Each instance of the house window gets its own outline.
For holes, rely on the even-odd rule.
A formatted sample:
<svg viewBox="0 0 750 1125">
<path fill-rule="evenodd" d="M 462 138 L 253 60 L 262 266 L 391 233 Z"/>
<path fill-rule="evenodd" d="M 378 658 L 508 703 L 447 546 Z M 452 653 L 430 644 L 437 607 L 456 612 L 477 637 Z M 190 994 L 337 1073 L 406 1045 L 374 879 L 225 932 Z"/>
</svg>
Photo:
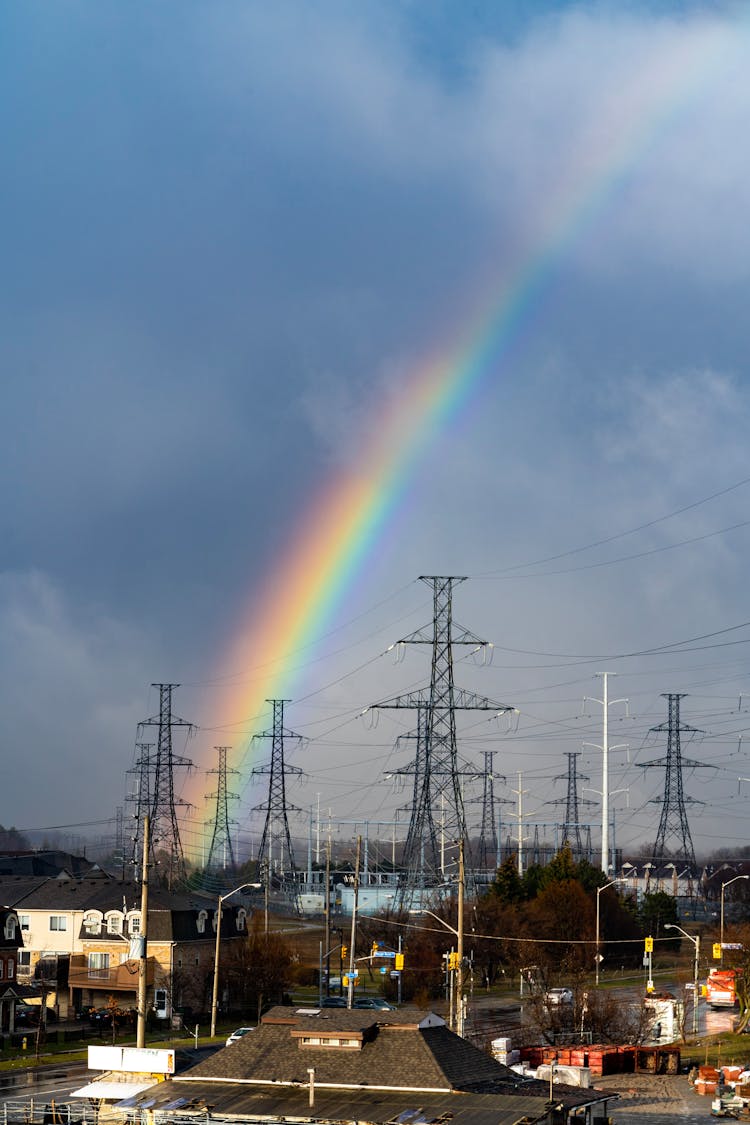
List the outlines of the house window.
<svg viewBox="0 0 750 1125">
<path fill-rule="evenodd" d="M 28 950 L 19 950 L 17 955 L 18 959 L 18 966 L 30 967 L 31 963 L 31 952 Z"/>
<path fill-rule="evenodd" d="M 97 914 L 90 914 L 84 917 L 84 929 L 90 934 L 99 934 L 101 930 L 101 917 Z"/>
<path fill-rule="evenodd" d="M 6 940 L 15 940 L 16 932 L 17 919 L 15 915 L 12 914 L 7 917 L 5 927 L 5 936 Z"/>
<path fill-rule="evenodd" d="M 59 916 L 51 915 L 49 921 L 49 927 L 50 931 L 67 931 L 67 917 L 63 915 Z"/>
<path fill-rule="evenodd" d="M 236 916 L 236 927 L 238 931 L 244 931 L 246 928 L 246 919 L 247 915 L 244 908 L 238 908 Z"/>
<path fill-rule="evenodd" d="M 90 952 L 88 955 L 88 977 L 107 978 L 109 975 L 110 954 L 105 952 Z"/>
<path fill-rule="evenodd" d="M 5 964 L 4 960 L 0 959 L 0 979 L 3 979 L 5 974 Z"/>
<path fill-rule="evenodd" d="M 28 931 L 30 928 L 30 916 L 26 914 L 19 914 L 19 919 L 20 927 L 22 931 Z"/>
<path fill-rule="evenodd" d="M 129 922 L 130 934 L 135 936 L 141 934 L 141 919 L 139 914 L 135 914 L 131 916 Z"/>
<path fill-rule="evenodd" d="M 9 979 L 13 979 L 15 976 L 15 963 L 11 958 L 7 963 L 7 975 Z"/>
<path fill-rule="evenodd" d="M 110 914 L 107 918 L 107 931 L 109 934 L 118 935 L 122 933 L 123 921 L 121 914 Z"/>
<path fill-rule="evenodd" d="M 205 933 L 205 927 L 207 919 L 207 913 L 205 910 L 201 910 L 198 915 L 197 920 L 197 929 L 200 934 Z"/>
</svg>

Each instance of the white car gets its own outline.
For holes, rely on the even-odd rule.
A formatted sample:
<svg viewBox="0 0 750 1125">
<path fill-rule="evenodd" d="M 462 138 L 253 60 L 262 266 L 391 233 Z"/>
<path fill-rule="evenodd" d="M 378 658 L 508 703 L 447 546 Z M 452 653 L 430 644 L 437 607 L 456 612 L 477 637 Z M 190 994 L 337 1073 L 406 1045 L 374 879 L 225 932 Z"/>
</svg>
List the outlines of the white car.
<svg viewBox="0 0 750 1125">
<path fill-rule="evenodd" d="M 573 1003 L 573 993 L 571 989 L 566 987 L 549 989 L 546 994 L 546 1000 L 549 1006 L 557 1007 L 563 1005 L 568 1005 Z"/>
<path fill-rule="evenodd" d="M 226 1041 L 226 1045 L 227 1047 L 238 1042 L 247 1034 L 254 1031 L 255 1027 L 240 1027 L 231 1034 Z"/>
</svg>

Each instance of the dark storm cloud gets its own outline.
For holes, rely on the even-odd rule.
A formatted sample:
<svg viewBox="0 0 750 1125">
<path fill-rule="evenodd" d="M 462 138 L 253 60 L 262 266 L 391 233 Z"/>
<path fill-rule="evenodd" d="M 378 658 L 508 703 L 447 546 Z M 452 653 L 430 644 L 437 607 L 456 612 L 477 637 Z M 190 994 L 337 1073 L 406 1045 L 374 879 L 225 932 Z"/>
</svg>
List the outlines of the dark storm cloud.
<svg viewBox="0 0 750 1125">
<path fill-rule="evenodd" d="M 362 433 L 380 424 L 382 393 L 407 383 L 421 356 L 442 340 L 546 219 L 560 185 L 585 176 L 629 85 L 649 65 L 657 98 L 659 65 L 683 39 L 722 27 L 700 4 L 652 14 L 646 5 L 538 9 L 502 4 L 503 16 L 446 3 L 418 19 L 411 5 L 104 5 L 19 6 L 5 11 L 0 91 L 5 155 L 0 200 L 4 217 L 0 348 L 3 388 L 0 704 L 3 746 L 27 745 L 39 762 L 98 763 L 72 803 L 74 819 L 95 792 L 118 804 L 138 719 L 154 710 L 146 685 L 161 678 L 187 681 L 178 709 L 190 719 L 211 715 L 210 688 L 202 687 L 247 598 L 332 470 L 356 457 Z M 633 160 L 596 221 L 581 231 L 510 364 L 489 373 L 479 396 L 408 481 L 392 535 L 385 534 L 351 616 L 422 572 L 485 573 L 639 524 L 745 475 L 747 238 L 747 29 L 738 24 L 726 52 Z M 726 537 L 669 560 L 524 584 L 465 584 L 461 617 L 497 642 L 544 652 L 616 652 L 699 632 L 741 616 L 743 539 Z M 378 670 L 371 682 L 333 688 L 330 708 L 353 708 L 398 687 L 397 673 Z M 546 675 L 521 664 L 496 676 L 487 692 L 503 699 L 542 689 Z M 47 799 L 7 790 L 16 820 L 57 820 L 55 783 Z M 683 521 L 674 538 L 732 523 L 738 496 Z M 370 651 L 364 626 L 346 652 L 320 669 L 320 682 L 333 682 Z M 322 747 L 318 759 L 335 769 L 336 747 Z"/>
</svg>

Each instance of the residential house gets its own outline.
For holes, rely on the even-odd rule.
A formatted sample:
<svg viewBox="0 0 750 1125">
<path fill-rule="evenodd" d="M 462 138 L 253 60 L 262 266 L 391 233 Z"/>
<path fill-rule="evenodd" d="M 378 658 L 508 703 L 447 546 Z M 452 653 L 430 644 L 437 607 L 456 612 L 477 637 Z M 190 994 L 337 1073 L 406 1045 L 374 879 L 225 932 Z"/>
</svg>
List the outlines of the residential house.
<svg viewBox="0 0 750 1125">
<path fill-rule="evenodd" d="M 16 912 L 11 907 L 0 908 L 0 1032 L 5 1033 L 14 1031 L 14 1015 L 15 1005 L 21 994 L 17 981 L 17 959 L 21 938 L 19 922 Z"/>
<path fill-rule="evenodd" d="M 124 1009 L 137 1007 L 139 940 L 143 932 L 140 884 L 119 882 L 103 874 L 78 880 L 73 878 L 0 879 L 0 896 L 16 908 L 23 942 L 19 975 L 24 982 L 43 980 L 50 988 L 48 1000 L 61 1018 L 114 1003 Z M 218 905 L 217 898 L 198 892 L 174 893 L 153 885 L 149 890 L 147 938 L 147 994 L 149 1007 L 161 1018 L 170 1018 L 174 1009 L 187 1008 L 199 1013 L 208 1011 L 215 950 L 215 929 Z M 222 952 L 227 957 L 232 944 L 245 937 L 247 909 L 238 903 L 222 907 Z"/>
</svg>

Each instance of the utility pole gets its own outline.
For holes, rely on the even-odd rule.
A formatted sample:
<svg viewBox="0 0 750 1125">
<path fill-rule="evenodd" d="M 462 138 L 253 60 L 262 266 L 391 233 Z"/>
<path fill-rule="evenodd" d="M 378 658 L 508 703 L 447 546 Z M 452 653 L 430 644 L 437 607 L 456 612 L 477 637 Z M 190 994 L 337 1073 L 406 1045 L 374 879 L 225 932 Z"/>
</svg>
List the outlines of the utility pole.
<svg viewBox="0 0 750 1125">
<path fill-rule="evenodd" d="M 609 747 L 609 706 L 620 703 L 629 704 L 627 699 L 608 700 L 608 678 L 613 673 L 603 672 L 595 674 L 603 681 L 603 699 L 588 697 L 584 699 L 584 706 L 588 699 L 602 706 L 603 710 L 603 736 L 601 745 L 587 743 L 583 745 L 591 746 L 595 749 L 600 749 L 602 753 L 602 788 L 601 792 L 602 824 L 601 847 L 601 869 L 606 876 L 610 874 L 609 815 L 609 750 L 625 748 L 625 744 Z"/>
<path fill-rule="evenodd" d="M 457 943 L 456 996 L 457 1009 L 455 1025 L 458 1035 L 463 1039 L 464 1031 L 464 967 L 463 963 L 464 953 L 464 904 L 465 882 L 465 868 L 464 839 L 459 839 L 459 871 L 458 894 Z"/>
<path fill-rule="evenodd" d="M 145 1047 L 147 989 L 147 961 L 148 955 L 147 942 L 148 920 L 148 897 L 149 883 L 148 879 L 150 844 L 150 818 L 147 812 L 144 817 L 141 892 L 141 931 L 139 936 L 140 952 L 138 968 L 137 1034 L 136 1047 L 141 1048 Z"/>
<path fill-rule="evenodd" d="M 353 890 L 353 902 L 349 956 L 349 965 L 347 999 L 347 1008 L 351 1010 L 353 1006 L 354 980 L 354 974 L 356 963 L 355 951 L 358 903 L 360 858 L 361 846 L 361 836 L 357 836 L 355 867 Z"/>
<path fill-rule="evenodd" d="M 517 823 L 518 827 L 517 844 L 517 869 L 519 877 L 522 877 L 524 873 L 523 852 L 523 845 L 526 838 L 523 833 L 523 796 L 530 791 L 522 789 L 522 771 L 518 771 L 518 789 L 510 791 L 516 794 L 517 798 Z"/>
</svg>

